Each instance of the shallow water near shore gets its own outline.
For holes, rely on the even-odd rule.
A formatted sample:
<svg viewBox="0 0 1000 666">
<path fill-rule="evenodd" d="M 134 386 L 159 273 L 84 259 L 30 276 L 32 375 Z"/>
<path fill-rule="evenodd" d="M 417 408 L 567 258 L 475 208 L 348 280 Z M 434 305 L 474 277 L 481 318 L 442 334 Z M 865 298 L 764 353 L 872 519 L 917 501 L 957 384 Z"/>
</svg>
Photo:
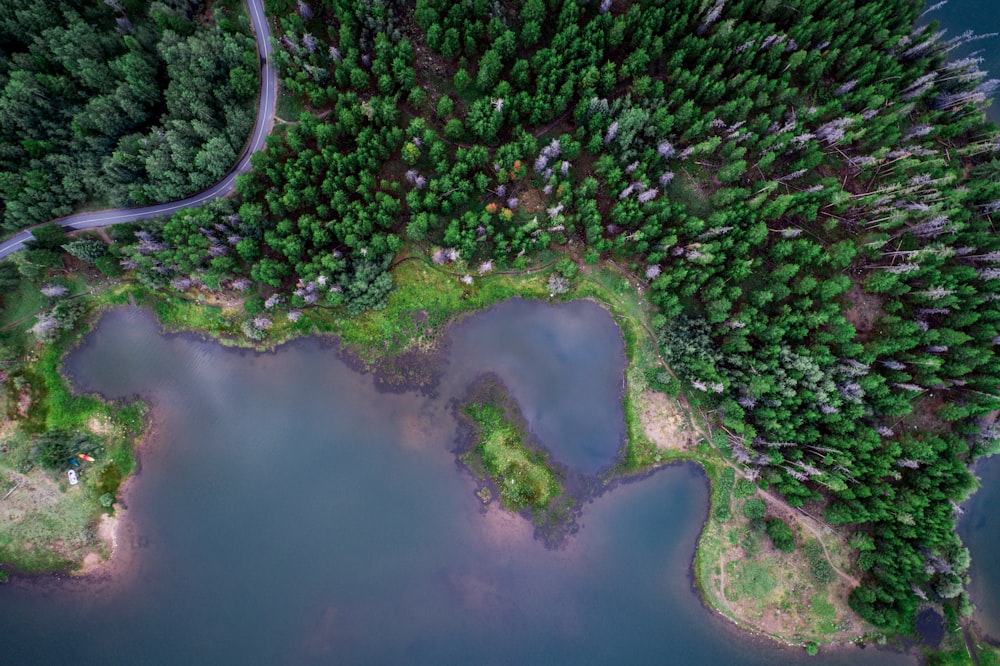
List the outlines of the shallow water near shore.
<svg viewBox="0 0 1000 666">
<path fill-rule="evenodd" d="M 1000 484 L 1000 456 L 992 456 L 977 463 L 975 472 L 982 486 L 964 505 L 964 513 L 958 521 L 959 533 L 971 555 L 970 575 L 972 580 L 969 590 L 971 599 L 976 608 L 974 619 L 982 632 L 995 640 L 1000 639 L 1000 573 L 993 558 L 1000 548 L 1000 518 L 995 509 L 998 501 L 998 488 Z"/>
<path fill-rule="evenodd" d="M 916 663 L 912 656 L 852 647 L 816 657 L 744 635 L 703 606 L 693 586 L 691 559 L 708 507 L 707 479 L 695 465 L 676 465 L 603 494 L 583 507 L 580 530 L 555 551 L 534 538 L 530 522 L 492 507 L 484 513 L 469 475 L 457 464 L 453 450 L 460 432 L 449 405 L 479 373 L 493 372 L 505 382 L 538 440 L 572 471 L 590 475 L 612 463 L 622 441 L 621 382 L 624 358 L 621 336 L 607 312 L 590 302 L 554 306 L 512 300 L 454 327 L 442 376 L 433 395 L 378 392 L 370 375 L 358 374 L 318 339 L 295 342 L 267 355 L 235 350 L 188 335 L 161 335 L 151 315 L 131 308 L 108 313 L 66 365 L 79 388 L 118 398 L 140 394 L 153 406 L 155 431 L 141 453 L 141 471 L 130 487 L 118 562 L 100 581 L 27 581 L 0 589 L 3 661 L 12 664 L 183 663 L 248 664 L 373 663 L 480 663 L 877 664 Z"/>
</svg>

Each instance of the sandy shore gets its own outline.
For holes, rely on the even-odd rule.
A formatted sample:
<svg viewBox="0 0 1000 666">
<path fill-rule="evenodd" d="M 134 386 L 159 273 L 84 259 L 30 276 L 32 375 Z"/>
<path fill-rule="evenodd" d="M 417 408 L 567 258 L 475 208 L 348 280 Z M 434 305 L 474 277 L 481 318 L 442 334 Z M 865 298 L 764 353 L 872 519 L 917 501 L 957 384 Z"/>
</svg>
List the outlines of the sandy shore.
<svg viewBox="0 0 1000 666">
<path fill-rule="evenodd" d="M 133 454 L 136 459 L 136 467 L 125 479 L 119 489 L 113 514 L 104 513 L 96 526 L 99 549 L 88 552 L 72 574 L 75 579 L 120 583 L 131 579 L 138 562 L 135 556 L 141 545 L 137 526 L 129 508 L 135 486 L 141 474 L 141 456 L 146 447 L 153 445 L 158 435 L 158 410 L 162 412 L 163 405 L 156 408 L 147 401 L 148 407 L 146 428 L 133 446 Z"/>
</svg>

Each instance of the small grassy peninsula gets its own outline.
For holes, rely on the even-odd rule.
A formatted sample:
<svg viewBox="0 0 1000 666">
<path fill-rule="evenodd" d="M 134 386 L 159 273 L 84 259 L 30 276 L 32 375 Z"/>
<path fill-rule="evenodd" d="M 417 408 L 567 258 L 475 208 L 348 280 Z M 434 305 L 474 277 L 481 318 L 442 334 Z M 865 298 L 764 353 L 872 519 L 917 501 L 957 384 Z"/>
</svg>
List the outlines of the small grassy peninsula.
<svg viewBox="0 0 1000 666">
<path fill-rule="evenodd" d="M 472 468 L 481 467 L 498 490 L 501 504 L 508 510 L 518 511 L 523 509 L 544 510 L 549 506 L 553 498 L 562 493 L 562 487 L 555 473 L 547 467 L 544 454 L 536 450 L 530 450 L 524 444 L 522 435 L 514 424 L 507 420 L 502 409 L 493 405 L 472 402 L 464 408 L 465 414 L 476 424 L 478 444 L 462 458 Z"/>
<path fill-rule="evenodd" d="M 470 393 L 470 397 L 459 406 L 459 415 L 473 428 L 470 443 L 460 454 L 460 459 L 483 484 L 477 490 L 476 495 L 487 505 L 496 497 L 504 509 L 530 515 L 540 535 L 550 541 L 561 536 L 572 523 L 572 507 L 575 502 L 565 490 L 565 473 L 550 460 L 548 453 L 530 441 L 530 437 L 520 411 L 497 380 L 489 377 Z"/>
</svg>

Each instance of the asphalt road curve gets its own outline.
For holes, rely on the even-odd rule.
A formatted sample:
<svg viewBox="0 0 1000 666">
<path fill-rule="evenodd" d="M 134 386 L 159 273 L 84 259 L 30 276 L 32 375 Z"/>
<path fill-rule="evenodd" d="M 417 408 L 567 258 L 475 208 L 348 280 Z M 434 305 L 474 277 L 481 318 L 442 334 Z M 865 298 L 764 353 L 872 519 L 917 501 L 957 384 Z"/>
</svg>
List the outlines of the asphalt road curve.
<svg viewBox="0 0 1000 666">
<path fill-rule="evenodd" d="M 266 138 L 273 125 L 276 107 L 277 87 L 277 76 L 271 64 L 270 30 L 263 11 L 263 0 L 246 0 L 256 40 L 256 45 L 261 64 L 261 86 L 255 124 L 250 138 L 239 160 L 223 179 L 211 187 L 187 198 L 167 203 L 131 208 L 121 208 L 79 213 L 52 220 L 69 230 L 79 230 L 113 225 L 166 215 L 184 208 L 196 207 L 216 198 L 226 196 L 234 190 L 237 175 L 250 170 L 250 156 L 264 147 Z M 0 259 L 23 248 L 25 242 L 34 239 L 28 229 L 0 244 Z"/>
</svg>

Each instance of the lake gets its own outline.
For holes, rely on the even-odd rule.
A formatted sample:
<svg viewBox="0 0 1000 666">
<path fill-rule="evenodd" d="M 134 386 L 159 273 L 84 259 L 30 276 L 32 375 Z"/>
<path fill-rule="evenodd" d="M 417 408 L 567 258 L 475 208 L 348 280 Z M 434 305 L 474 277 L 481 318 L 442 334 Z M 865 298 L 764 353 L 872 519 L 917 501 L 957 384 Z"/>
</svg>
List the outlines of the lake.
<svg viewBox="0 0 1000 666">
<path fill-rule="evenodd" d="M 992 558 L 1000 549 L 1000 518 L 994 508 L 999 500 L 997 491 L 1000 486 L 1000 457 L 993 456 L 978 462 L 975 471 L 983 486 L 964 505 L 965 512 L 959 522 L 959 533 L 972 556 L 969 574 L 971 575 L 970 596 L 977 609 L 974 618 L 987 635 L 1000 638 L 1000 574 Z"/>
<path fill-rule="evenodd" d="M 949 0 L 946 5 L 925 15 L 924 19 L 938 21 L 941 28 L 947 30 L 942 40 L 958 37 L 970 29 L 977 35 L 985 35 L 991 33 L 1000 33 L 1000 12 L 996 0 Z M 974 55 L 985 60 L 979 67 L 988 73 L 987 80 L 1000 77 L 1000 36 L 994 36 L 966 44 L 953 51 L 948 57 L 953 60 Z M 987 114 L 993 121 L 1000 121 L 1000 92 L 994 94 L 992 106 L 988 109 Z M 928 0 L 927 7 L 936 4 L 935 0 Z"/>
<path fill-rule="evenodd" d="M 914 664 L 911 656 L 851 647 L 810 659 L 804 652 L 746 636 L 703 606 L 692 582 L 691 556 L 708 508 L 707 479 L 694 464 L 675 465 L 600 495 L 583 507 L 579 531 L 554 550 L 535 539 L 529 521 L 493 508 L 483 511 L 472 478 L 455 460 L 460 431 L 452 403 L 481 372 L 493 372 L 505 382 L 538 440 L 574 473 L 591 476 L 612 463 L 623 441 L 621 392 L 624 357 L 621 334 L 606 311 L 590 301 L 556 305 L 515 300 L 468 318 L 453 328 L 439 383 L 430 392 L 380 392 L 371 375 L 359 373 L 320 340 L 302 340 L 266 354 L 231 349 L 190 335 L 162 335 L 151 315 L 131 307 L 109 312 L 66 363 L 79 388 L 113 397 L 143 396 L 152 405 L 155 430 L 140 452 L 141 469 L 130 488 L 114 575 L 88 580 L 14 580 L 0 595 L 5 664 L 458 664 L 653 663 L 702 664 Z"/>
</svg>

